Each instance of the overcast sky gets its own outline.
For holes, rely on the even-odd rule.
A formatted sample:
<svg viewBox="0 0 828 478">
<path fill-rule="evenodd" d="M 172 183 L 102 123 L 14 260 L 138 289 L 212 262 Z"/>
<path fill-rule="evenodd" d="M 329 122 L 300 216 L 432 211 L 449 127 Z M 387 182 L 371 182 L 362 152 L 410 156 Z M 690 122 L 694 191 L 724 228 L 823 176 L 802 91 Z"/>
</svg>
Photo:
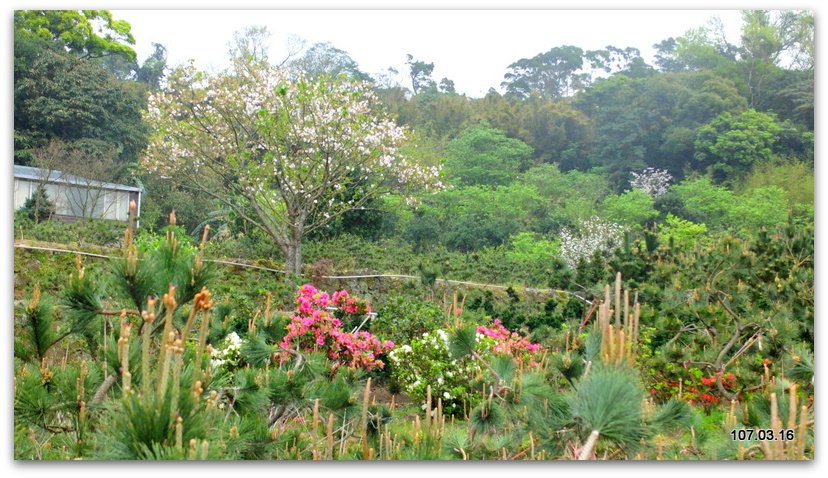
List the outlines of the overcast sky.
<svg viewBox="0 0 828 478">
<path fill-rule="evenodd" d="M 191 59 L 202 69 L 221 69 L 227 66 L 227 46 L 236 31 L 248 26 L 265 25 L 272 34 L 271 57 L 282 58 L 289 35 L 301 37 L 309 46 L 318 42 L 328 42 L 349 53 L 363 71 L 373 76 L 391 66 L 404 73 L 406 53 L 410 53 L 418 60 L 435 63 L 433 78 L 437 81 L 444 77 L 454 80 L 457 91 L 475 97 L 484 95 L 490 87 L 499 87 L 509 64 L 523 58 L 528 58 L 560 45 L 573 45 L 586 50 L 603 48 L 608 45 L 638 48 L 648 62 L 652 63 L 652 45 L 670 37 L 682 36 L 688 29 L 704 26 L 713 16 L 722 18 L 730 41 L 738 41 L 740 18 L 739 10 L 706 10 L 453 10 L 447 11 L 281 10 L 112 10 L 114 17 L 129 22 L 137 42 L 135 47 L 141 61 L 153 51 L 152 42 L 164 44 L 168 51 L 168 65 L 176 65 Z"/>
</svg>

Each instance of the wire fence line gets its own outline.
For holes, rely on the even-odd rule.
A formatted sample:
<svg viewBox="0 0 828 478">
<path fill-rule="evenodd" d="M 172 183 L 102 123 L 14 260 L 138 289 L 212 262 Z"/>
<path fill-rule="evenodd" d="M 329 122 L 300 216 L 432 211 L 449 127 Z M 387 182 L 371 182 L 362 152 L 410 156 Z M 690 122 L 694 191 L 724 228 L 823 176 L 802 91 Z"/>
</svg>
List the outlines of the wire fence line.
<svg viewBox="0 0 828 478">
<path fill-rule="evenodd" d="M 19 248 L 64 253 L 68 253 L 99 258 L 114 259 L 119 257 L 68 249 L 33 245 L 15 242 L 14 247 Z M 358 274 L 354 275 L 323 275 L 318 277 L 325 279 L 355 279 L 382 278 L 416 280 L 422 278 L 418 276 L 401 274 Z M 227 265 L 260 270 L 287 275 L 287 271 L 250 264 L 214 259 L 204 259 L 204 261 L 223 265 Z M 508 290 L 509 286 L 436 278 L 435 282 L 453 285 L 465 285 L 473 287 L 503 290 Z M 576 298 L 587 304 L 592 306 L 592 301 L 574 292 L 557 289 L 529 288 L 522 288 L 527 292 L 539 294 L 565 294 Z"/>
</svg>

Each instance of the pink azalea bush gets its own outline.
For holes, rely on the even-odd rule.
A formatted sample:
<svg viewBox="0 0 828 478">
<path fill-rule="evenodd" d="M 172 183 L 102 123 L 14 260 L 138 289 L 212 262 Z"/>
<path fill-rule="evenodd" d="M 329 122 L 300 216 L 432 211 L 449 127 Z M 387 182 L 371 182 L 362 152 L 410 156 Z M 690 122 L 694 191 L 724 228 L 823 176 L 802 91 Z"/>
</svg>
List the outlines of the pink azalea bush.
<svg viewBox="0 0 828 478">
<path fill-rule="evenodd" d="M 511 356 L 516 362 L 533 366 L 539 365 L 535 358 L 536 353 L 540 350 L 542 346 L 536 343 L 532 343 L 526 338 L 515 332 L 510 331 L 504 327 L 499 319 L 494 319 L 493 323 L 491 327 L 483 326 L 478 326 L 476 331 L 481 337 L 484 346 L 490 347 L 493 352 L 504 354 Z"/>
<path fill-rule="evenodd" d="M 362 314 L 370 312 L 370 304 L 360 299 L 350 296 L 347 291 L 334 292 L 333 297 L 309 284 L 305 284 L 297 290 L 296 311 L 287 327 L 287 332 L 279 346 L 283 349 L 294 349 L 302 351 L 324 351 L 328 357 L 339 365 L 370 370 L 375 367 L 384 368 L 384 363 L 377 357 L 394 346 L 393 342 L 389 341 L 382 342 L 369 332 L 348 333 L 342 330 L 342 322 L 326 309 L 335 306 L 347 314 Z M 277 353 L 280 362 L 284 362 L 290 355 L 286 352 Z"/>
<path fill-rule="evenodd" d="M 332 298 L 333 304 L 346 314 L 363 316 L 372 312 L 370 303 L 367 301 L 350 295 L 347 291 L 343 290 L 334 292 Z"/>
</svg>

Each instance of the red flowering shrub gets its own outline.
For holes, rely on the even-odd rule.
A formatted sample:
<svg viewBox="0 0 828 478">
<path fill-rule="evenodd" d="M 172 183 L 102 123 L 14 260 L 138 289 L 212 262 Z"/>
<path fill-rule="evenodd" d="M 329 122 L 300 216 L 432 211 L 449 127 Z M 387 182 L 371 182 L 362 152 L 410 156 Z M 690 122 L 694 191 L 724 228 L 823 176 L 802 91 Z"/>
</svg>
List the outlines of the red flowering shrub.
<svg viewBox="0 0 828 478">
<path fill-rule="evenodd" d="M 326 309 L 333 304 L 348 314 L 367 313 L 371 308 L 367 302 L 349 295 L 346 291 L 335 292 L 332 299 L 328 293 L 320 291 L 310 284 L 305 284 L 297 291 L 296 304 L 296 311 L 287 327 L 287 333 L 279 345 L 282 349 L 295 349 L 303 351 L 324 351 L 328 357 L 339 365 L 370 370 L 375 367 L 384 368 L 384 363 L 377 357 L 395 345 L 389 341 L 382 342 L 369 332 L 359 332 L 352 334 L 341 329 L 342 322 Z M 277 353 L 280 362 L 285 361 L 290 355 L 285 352 Z"/>
<path fill-rule="evenodd" d="M 346 290 L 333 292 L 332 300 L 333 304 L 346 314 L 355 315 L 365 315 L 371 313 L 372 310 L 369 302 L 354 296 L 351 296 Z"/>
<path fill-rule="evenodd" d="M 678 380 L 664 379 L 656 383 L 650 390 L 650 394 L 656 398 L 665 401 L 674 396 L 678 396 L 681 390 L 681 398 L 690 403 L 700 405 L 708 410 L 713 406 L 721 403 L 722 398 L 716 382 L 720 374 L 716 374 L 709 376 L 704 376 L 700 370 L 693 368 L 688 378 L 682 381 L 681 388 Z M 722 376 L 722 386 L 730 392 L 736 389 L 736 377 L 732 372 Z"/>
</svg>

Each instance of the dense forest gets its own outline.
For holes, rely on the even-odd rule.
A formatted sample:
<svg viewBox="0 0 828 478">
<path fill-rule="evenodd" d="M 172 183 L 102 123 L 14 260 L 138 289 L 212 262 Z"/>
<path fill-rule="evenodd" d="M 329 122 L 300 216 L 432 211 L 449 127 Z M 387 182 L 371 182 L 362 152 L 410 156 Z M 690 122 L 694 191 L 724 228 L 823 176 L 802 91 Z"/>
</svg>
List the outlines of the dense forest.
<svg viewBox="0 0 828 478">
<path fill-rule="evenodd" d="M 249 27 L 230 41 L 227 69 L 215 73 L 167 63 L 165 46 L 138 62 L 130 25 L 107 11 L 17 11 L 14 16 L 14 163 L 144 188 L 138 229 L 134 209 L 127 224 L 90 218 L 68 223 L 53 218 L 54 202 L 40 189 L 15 214 L 15 459 L 673 459 L 813 459 L 814 245 L 814 18 L 806 11 L 743 11 L 740 41 L 729 43 L 716 21 L 659 42 L 651 65 L 636 46 L 610 45 L 598 51 L 563 44 L 506 66 L 502 83 L 478 99 L 458 93 L 451 78 L 433 78 L 434 64 L 404 53 L 409 81 L 400 85 L 393 75 L 369 75 L 344 51 L 329 43 L 306 45 L 283 58 L 269 57 L 267 27 Z M 45 245 L 92 256 L 31 249 Z"/>
</svg>

